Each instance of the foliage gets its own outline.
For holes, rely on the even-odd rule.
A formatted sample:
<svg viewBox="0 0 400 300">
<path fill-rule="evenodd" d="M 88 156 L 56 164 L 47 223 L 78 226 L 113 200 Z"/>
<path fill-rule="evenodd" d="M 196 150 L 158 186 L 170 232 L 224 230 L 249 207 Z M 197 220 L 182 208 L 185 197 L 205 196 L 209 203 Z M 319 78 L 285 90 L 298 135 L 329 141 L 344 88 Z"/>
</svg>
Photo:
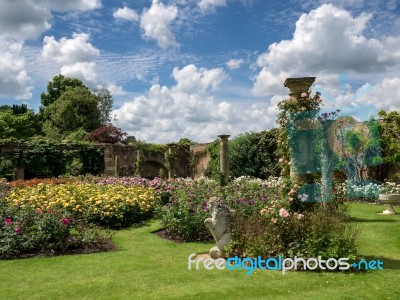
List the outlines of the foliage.
<svg viewBox="0 0 400 300">
<path fill-rule="evenodd" d="M 219 182 L 221 181 L 220 166 L 220 143 L 219 139 L 215 139 L 207 148 L 207 151 L 210 157 L 210 159 L 207 170 L 205 170 L 205 176 L 209 177 Z"/>
<path fill-rule="evenodd" d="M 94 93 L 98 100 L 98 108 L 100 112 L 100 123 L 104 126 L 109 125 L 112 120 L 111 112 L 112 112 L 113 99 L 111 94 L 109 90 L 105 87 L 102 87 L 102 88 L 95 90 Z"/>
<path fill-rule="evenodd" d="M 85 131 L 89 132 L 97 128 L 101 125 L 100 118 L 100 112 L 97 106 L 98 104 L 98 98 L 85 87 L 75 87 L 67 90 L 55 101 L 44 110 L 44 115 L 46 120 L 44 124 L 43 131 L 49 136 L 53 136 L 56 134 L 63 136 L 80 128 L 84 129 Z"/>
<path fill-rule="evenodd" d="M 99 222 L 101 224 L 113 227 L 125 227 L 140 222 L 149 218 L 152 214 L 156 198 L 156 194 L 152 189 L 132 186 L 132 187 L 120 185 L 80 184 L 75 183 L 54 185 L 40 183 L 35 186 L 29 186 L 13 189 L 6 199 L 8 204 L 18 207 L 24 207 L 28 206 L 43 211 L 65 211 L 71 216 L 78 219 L 84 219 L 91 223 Z"/>
<path fill-rule="evenodd" d="M 274 176 L 278 175 L 279 170 L 276 162 L 278 158 L 276 154 L 277 148 L 276 134 L 277 130 L 264 131 L 259 133 L 252 132 L 239 135 L 230 141 L 229 146 L 229 152 L 230 174 L 232 177 L 249 176 L 266 179 L 270 176 Z"/>
<path fill-rule="evenodd" d="M 231 254 L 250 257 L 256 257 L 259 255 L 263 257 L 275 257 L 279 255 L 285 257 L 294 257 L 294 256 L 306 258 L 322 256 L 322 259 L 348 257 L 355 260 L 357 254 L 356 249 L 357 231 L 352 224 L 346 222 L 346 214 L 337 210 L 333 210 L 323 205 L 316 207 L 313 211 L 303 213 L 291 212 L 276 201 L 272 201 L 269 206 L 265 208 L 258 214 L 248 217 L 241 215 L 237 215 L 234 224 L 233 237 L 230 247 Z"/>
<path fill-rule="evenodd" d="M 110 239 L 109 235 L 100 232 L 96 226 L 88 224 L 80 220 L 72 218 L 67 212 L 60 210 L 36 210 L 32 207 L 28 206 L 15 207 L 6 205 L 2 200 L 0 207 L 0 238 L 2 242 L 0 245 L 0 259 L 6 259 L 13 258 L 25 255 L 65 253 L 71 250 L 82 249 L 89 250 L 103 244 Z"/>
<path fill-rule="evenodd" d="M 12 110 L 0 110 L 0 139 L 5 139 L 13 137 L 17 139 L 23 139 L 28 138 L 33 136 L 39 132 L 37 117 L 32 110 L 22 114 L 14 114 Z"/>
<path fill-rule="evenodd" d="M 380 126 L 380 134 L 381 138 L 383 155 L 385 163 L 391 165 L 400 162 L 400 142 L 399 144 L 400 136 L 400 113 L 397 111 L 386 112 L 381 110 L 378 114 L 381 119 Z"/>
<path fill-rule="evenodd" d="M 214 196 L 220 196 L 219 184 L 215 181 L 203 178 L 198 180 L 186 179 L 178 179 L 172 182 L 169 190 L 171 197 L 166 205 L 161 204 L 157 208 L 157 214 L 160 219 L 162 224 L 169 232 L 173 236 L 188 241 L 209 240 L 211 236 L 208 229 L 204 225 L 204 221 L 208 216 L 207 200 Z"/>
<path fill-rule="evenodd" d="M 238 135 L 229 141 L 229 171 L 230 177 L 234 178 L 242 176 L 250 176 L 265 179 L 271 176 L 275 176 L 279 175 L 279 168 L 276 162 L 278 158 L 277 155 L 277 139 L 278 129 L 271 129 L 273 130 L 258 132 L 251 132 Z M 217 139 L 207 147 L 207 151 L 210 156 L 210 160 L 206 175 L 216 180 L 220 180 L 219 162 L 220 158 L 219 153 L 220 141 Z"/>
<path fill-rule="evenodd" d="M 81 173 L 84 174 L 88 173 L 95 174 L 99 174 L 103 172 L 104 168 L 104 154 L 102 148 L 91 143 L 85 142 L 70 142 L 66 144 L 39 138 L 27 141 L 14 150 L 0 153 L 0 161 L 6 161 L 11 162 L 9 170 L 17 167 L 23 165 L 28 176 L 35 176 L 36 172 L 40 172 L 47 177 L 56 177 L 65 174 L 68 168 L 71 163 L 75 164 L 78 158 L 82 164 Z"/>
<path fill-rule="evenodd" d="M 14 115 L 18 115 L 27 113 L 28 112 L 28 108 L 27 104 L 23 104 L 19 105 L 13 104 L 11 108 Z"/>
<path fill-rule="evenodd" d="M 41 97 L 41 101 L 42 109 L 50 105 L 60 98 L 63 93 L 72 88 L 81 87 L 87 90 L 88 89 L 83 83 L 80 79 L 66 77 L 60 74 L 53 77 L 52 81 L 47 84 L 47 93 L 42 93 L 40 97 Z"/>
<path fill-rule="evenodd" d="M 132 145 L 136 144 L 137 140 L 136 140 L 135 136 L 128 135 L 122 142 L 128 145 Z"/>
<path fill-rule="evenodd" d="M 106 125 L 108 126 L 102 126 L 92 131 L 87 135 L 87 139 L 90 141 L 101 143 L 109 143 L 113 144 L 118 143 L 122 141 L 124 136 L 127 136 L 127 133 L 123 132 L 122 131 L 121 129 L 111 125 Z"/>
<path fill-rule="evenodd" d="M 83 141 L 86 139 L 86 135 L 89 134 L 82 128 L 80 128 L 70 133 L 65 137 L 64 141 L 69 142 L 76 142 Z"/>
<path fill-rule="evenodd" d="M 266 204 L 272 201 L 277 201 L 281 199 L 278 189 L 281 183 L 280 178 L 271 177 L 267 180 L 262 180 L 258 178 L 242 177 L 238 177 L 229 184 L 225 189 L 225 199 L 228 205 L 237 215 L 248 216 L 257 215 Z"/>
</svg>

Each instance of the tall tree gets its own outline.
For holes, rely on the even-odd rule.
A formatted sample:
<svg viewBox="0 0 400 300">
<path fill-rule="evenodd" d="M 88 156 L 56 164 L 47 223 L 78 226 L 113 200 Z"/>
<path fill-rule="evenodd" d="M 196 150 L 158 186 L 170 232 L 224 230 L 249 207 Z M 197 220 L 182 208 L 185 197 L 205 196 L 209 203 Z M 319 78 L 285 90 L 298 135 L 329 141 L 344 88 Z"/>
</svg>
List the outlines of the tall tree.
<svg viewBox="0 0 400 300">
<path fill-rule="evenodd" d="M 112 96 L 110 92 L 107 88 L 103 87 L 99 89 L 94 91 L 94 94 L 97 96 L 98 100 L 98 108 L 100 112 L 100 121 L 103 126 L 109 126 L 112 119 L 111 112 L 112 110 L 113 100 Z"/>
<path fill-rule="evenodd" d="M 52 81 L 49 82 L 47 86 L 47 93 L 41 93 L 41 104 L 44 108 L 50 105 L 60 98 L 61 95 L 70 88 L 81 87 L 88 89 L 79 78 L 72 78 L 66 77 L 60 74 L 53 77 Z"/>
<path fill-rule="evenodd" d="M 56 100 L 46 108 L 44 112 L 46 120 L 43 127 L 43 131 L 50 137 L 65 136 L 74 131 L 82 129 L 89 132 L 97 128 L 101 125 L 100 118 L 100 112 L 98 108 L 98 98 L 85 87 L 79 87 L 69 88 Z"/>
<path fill-rule="evenodd" d="M 12 108 L 7 110 L 0 110 L 0 139 L 11 138 L 22 139 L 31 137 L 38 133 L 39 130 L 36 116 L 33 111 L 29 110 L 23 114 L 13 114 Z"/>
</svg>

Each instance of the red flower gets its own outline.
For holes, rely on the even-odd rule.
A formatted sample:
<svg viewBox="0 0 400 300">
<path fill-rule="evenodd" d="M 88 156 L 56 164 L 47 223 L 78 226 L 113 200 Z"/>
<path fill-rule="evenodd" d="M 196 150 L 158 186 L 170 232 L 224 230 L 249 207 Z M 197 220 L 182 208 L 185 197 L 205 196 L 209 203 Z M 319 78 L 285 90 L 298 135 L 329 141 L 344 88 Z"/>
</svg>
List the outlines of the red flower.
<svg viewBox="0 0 400 300">
<path fill-rule="evenodd" d="M 61 221 L 64 225 L 68 225 L 70 222 L 70 220 L 68 218 L 64 217 L 61 219 Z"/>
<path fill-rule="evenodd" d="M 21 230 L 20 226 L 16 226 L 15 229 L 15 233 L 18 234 L 22 231 Z"/>
<path fill-rule="evenodd" d="M 8 216 L 5 220 L 5 224 L 8 225 L 12 223 L 12 219 L 9 217 Z"/>
</svg>

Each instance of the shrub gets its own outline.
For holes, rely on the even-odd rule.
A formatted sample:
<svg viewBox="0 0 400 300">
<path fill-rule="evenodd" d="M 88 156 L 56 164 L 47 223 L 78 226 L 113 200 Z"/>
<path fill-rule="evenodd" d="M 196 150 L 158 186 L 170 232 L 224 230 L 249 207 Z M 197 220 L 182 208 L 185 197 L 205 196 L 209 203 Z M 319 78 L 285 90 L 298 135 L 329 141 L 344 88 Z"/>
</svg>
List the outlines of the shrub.
<svg viewBox="0 0 400 300">
<path fill-rule="evenodd" d="M 87 140 L 102 143 L 109 143 L 114 144 L 122 141 L 127 134 L 120 129 L 110 125 L 108 126 L 102 126 L 94 130 L 87 135 Z"/>
<path fill-rule="evenodd" d="M 204 220 L 209 216 L 207 204 L 208 200 L 214 196 L 221 196 L 221 192 L 219 185 L 216 181 L 202 178 L 197 180 L 187 179 L 179 179 L 171 183 L 172 187 L 171 197 L 166 205 L 160 205 L 157 210 L 157 214 L 160 219 L 162 224 L 169 232 L 173 236 L 187 241 L 210 240 L 211 234 L 204 224 Z"/>
<path fill-rule="evenodd" d="M 291 212 L 275 203 L 261 211 L 261 214 L 249 216 L 236 215 L 234 223 L 233 238 L 230 244 L 229 249 L 230 253 L 236 255 L 255 257 L 259 255 L 265 257 L 272 257 L 280 255 L 284 257 L 292 257 L 296 256 L 305 258 L 316 257 L 320 256 L 324 259 L 329 258 L 335 258 L 348 257 L 352 259 L 356 258 L 357 228 L 352 224 L 348 222 L 346 212 L 341 209 L 337 209 L 332 206 L 320 205 L 313 210 L 305 213 Z"/>
<path fill-rule="evenodd" d="M 101 245 L 110 240 L 110 235 L 100 231 L 97 226 L 87 224 L 83 220 L 75 219 L 66 211 L 58 210 L 48 210 L 46 211 L 38 210 L 28 206 L 24 207 L 13 207 L 2 201 L 0 209 L 0 239 L 2 242 L 0 245 L 0 259 L 6 259 L 29 255 L 46 254 L 44 255 L 68 253 L 73 250 L 82 249 L 86 251 L 95 250 Z"/>
<path fill-rule="evenodd" d="M 278 188 L 280 184 L 280 179 L 271 176 L 268 180 L 263 180 L 255 178 L 245 177 L 239 177 L 230 183 L 225 189 L 226 200 L 230 209 L 234 210 L 238 215 L 247 216 L 258 214 L 263 207 L 268 203 L 274 200 L 277 200 L 281 198 Z"/>
</svg>

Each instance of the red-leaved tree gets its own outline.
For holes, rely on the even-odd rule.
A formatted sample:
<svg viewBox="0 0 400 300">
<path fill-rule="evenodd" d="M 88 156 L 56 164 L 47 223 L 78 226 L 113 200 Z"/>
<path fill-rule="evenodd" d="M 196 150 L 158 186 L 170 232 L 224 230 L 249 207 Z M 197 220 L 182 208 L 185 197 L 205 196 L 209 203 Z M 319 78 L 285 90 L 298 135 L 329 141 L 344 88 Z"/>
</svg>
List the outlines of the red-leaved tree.
<svg viewBox="0 0 400 300">
<path fill-rule="evenodd" d="M 128 133 L 124 132 L 119 128 L 112 126 L 102 126 L 90 132 L 87 136 L 88 140 L 100 143 L 109 143 L 114 144 L 122 141 L 127 134 Z"/>
</svg>

